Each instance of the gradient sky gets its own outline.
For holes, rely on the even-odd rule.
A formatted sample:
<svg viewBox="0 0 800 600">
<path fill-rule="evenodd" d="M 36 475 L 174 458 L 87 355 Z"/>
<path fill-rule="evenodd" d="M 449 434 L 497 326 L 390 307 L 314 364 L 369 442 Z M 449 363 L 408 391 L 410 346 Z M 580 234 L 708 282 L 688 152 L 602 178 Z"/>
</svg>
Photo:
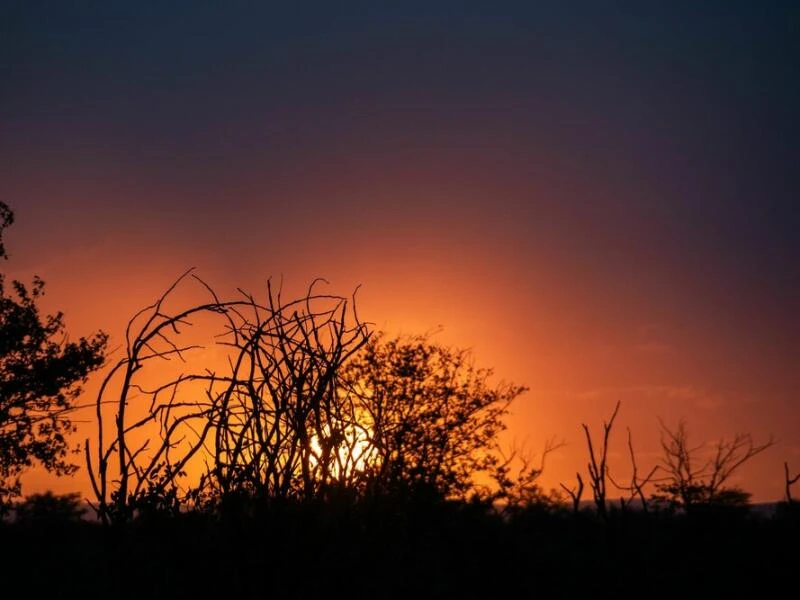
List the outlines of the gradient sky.
<svg viewBox="0 0 800 600">
<path fill-rule="evenodd" d="M 784 460 L 800 470 L 800 318 L 800 215 L 800 6 L 795 2 L 222 2 L 38 2 L 4 2 L 0 11 L 0 198 L 12 206 L 18 220 L 6 236 L 12 259 L 2 267 L 14 278 L 43 277 L 48 285 L 46 308 L 64 311 L 72 337 L 105 329 L 116 346 L 129 315 L 154 299 L 170 281 L 191 265 L 224 296 L 241 286 L 257 294 L 270 275 L 299 290 L 318 275 L 329 279 L 331 291 L 347 295 L 358 285 L 361 316 L 392 333 L 444 328 L 435 339 L 473 349 L 480 365 L 494 367 L 498 377 L 531 387 L 514 408 L 508 437 L 538 452 L 551 435 L 568 443 L 548 460 L 544 484 L 570 480 L 586 460 L 580 422 L 597 429 L 621 399 L 611 470 L 626 473 L 625 427 L 632 427 L 641 468 L 657 460 L 659 423 L 686 418 L 694 442 L 750 431 L 760 441 L 773 434 L 779 442 L 748 466 L 737 481 L 762 501 L 781 498 Z M 70 481 L 33 476 L 25 491 L 87 489 L 81 474 Z"/>
</svg>

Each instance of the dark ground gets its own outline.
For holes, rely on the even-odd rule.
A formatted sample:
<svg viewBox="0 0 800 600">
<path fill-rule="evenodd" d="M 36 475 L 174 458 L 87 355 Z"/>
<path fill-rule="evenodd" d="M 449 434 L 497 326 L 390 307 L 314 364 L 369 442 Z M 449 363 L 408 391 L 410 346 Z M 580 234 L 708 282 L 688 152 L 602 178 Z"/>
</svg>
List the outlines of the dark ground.
<svg viewBox="0 0 800 600">
<path fill-rule="evenodd" d="M 212 518 L 196 515 L 144 519 L 124 527 L 104 527 L 96 523 L 37 519 L 27 523 L 5 523 L 0 527 L 1 571 L 5 597 L 88 598 L 476 598 L 768 598 L 785 586 L 789 598 L 798 587 L 800 512 L 784 510 L 768 518 L 751 513 L 717 512 L 689 517 L 662 514 L 612 513 L 607 522 L 588 512 L 578 515 L 531 510 L 506 520 L 473 506 L 443 505 L 425 507 L 376 505 L 343 508 L 286 506 L 264 509 L 245 517 Z"/>
</svg>

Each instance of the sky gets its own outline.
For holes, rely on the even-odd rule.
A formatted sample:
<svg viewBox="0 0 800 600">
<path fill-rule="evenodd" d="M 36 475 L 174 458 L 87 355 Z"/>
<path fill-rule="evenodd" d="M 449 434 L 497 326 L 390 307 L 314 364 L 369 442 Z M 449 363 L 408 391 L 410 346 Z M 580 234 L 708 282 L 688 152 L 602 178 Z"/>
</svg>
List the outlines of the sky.
<svg viewBox="0 0 800 600">
<path fill-rule="evenodd" d="M 288 290 L 303 290 L 316 276 L 328 279 L 331 293 L 356 294 L 360 315 L 391 334 L 437 330 L 434 340 L 472 350 L 478 365 L 494 368 L 496 378 L 530 387 L 512 408 L 505 441 L 539 454 L 547 438 L 566 443 L 549 455 L 542 481 L 547 488 L 570 482 L 587 461 L 581 423 L 597 432 L 618 401 L 622 403 L 611 447 L 612 473 L 627 472 L 626 428 L 631 427 L 640 469 L 659 460 L 659 419 L 673 428 L 682 417 L 697 444 L 749 431 L 757 442 L 775 436 L 776 444 L 745 466 L 735 480 L 762 502 L 783 497 L 783 461 L 800 470 L 800 318 L 800 211 L 796 208 L 800 183 L 800 6 L 794 2 L 469 2 L 42 2 L 4 1 L 0 9 L 0 197 L 17 215 L 5 242 L 11 256 L 3 272 L 28 282 L 35 273 L 48 282 L 44 308 L 64 311 L 71 338 L 106 330 L 117 348 L 127 320 L 190 266 L 225 297 L 240 287 L 259 295 L 269 277 L 283 280 Z M 89 491 L 84 469 L 72 480 L 57 480 L 40 473 L 27 476 L 25 490 Z"/>
</svg>

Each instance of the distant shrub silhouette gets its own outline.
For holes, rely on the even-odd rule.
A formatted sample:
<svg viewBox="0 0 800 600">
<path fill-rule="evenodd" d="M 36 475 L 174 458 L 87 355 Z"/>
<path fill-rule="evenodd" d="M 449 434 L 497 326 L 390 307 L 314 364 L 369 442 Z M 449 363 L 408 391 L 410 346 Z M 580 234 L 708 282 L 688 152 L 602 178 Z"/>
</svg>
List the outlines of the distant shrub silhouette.
<svg viewBox="0 0 800 600">
<path fill-rule="evenodd" d="M 540 484 L 540 479 L 544 471 L 546 460 L 552 452 L 563 446 L 563 442 L 557 443 L 553 437 L 545 442 L 544 448 L 537 465 L 530 453 L 519 452 L 514 446 L 508 452 L 498 447 L 496 453 L 499 458 L 493 466 L 490 475 L 497 488 L 482 496 L 486 501 L 490 501 L 496 510 L 507 516 L 526 511 L 557 511 L 564 507 L 564 496 L 555 489 L 548 491 L 544 490 Z"/>
<path fill-rule="evenodd" d="M 23 501 L 16 503 L 14 507 L 15 521 L 19 523 L 47 525 L 80 521 L 83 517 L 85 511 L 80 494 L 74 493 L 57 495 L 50 491 L 29 495 Z"/>
</svg>

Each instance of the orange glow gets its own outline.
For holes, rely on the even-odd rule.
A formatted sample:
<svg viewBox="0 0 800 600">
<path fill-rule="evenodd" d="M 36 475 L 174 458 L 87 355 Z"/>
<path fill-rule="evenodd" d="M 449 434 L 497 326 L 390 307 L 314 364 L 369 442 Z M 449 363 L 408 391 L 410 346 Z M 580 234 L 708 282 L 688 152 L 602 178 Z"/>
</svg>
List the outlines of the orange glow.
<svg viewBox="0 0 800 600">
<path fill-rule="evenodd" d="M 794 426 L 800 375 L 789 351 L 792 328 L 766 327 L 769 310 L 750 320 L 727 321 L 724 302 L 688 264 L 660 268 L 656 256 L 619 251 L 618 265 L 598 265 L 591 260 L 612 237 L 583 242 L 591 230 L 591 211 L 582 214 L 580 200 L 591 197 L 590 184 L 568 179 L 572 167 L 566 162 L 549 174 L 535 173 L 535 189 L 510 172 L 468 177 L 445 169 L 435 175 L 419 165 L 430 156 L 415 157 L 410 174 L 397 172 L 392 153 L 375 152 L 375 167 L 386 179 L 379 185 L 321 165 L 314 181 L 269 184 L 256 178 L 218 183 L 210 192 L 200 181 L 187 188 L 202 196 L 217 191 L 221 197 L 237 199 L 230 226 L 224 202 L 209 214 L 198 212 L 190 228 L 180 213 L 153 220 L 129 215 L 118 207 L 136 206 L 138 194 L 157 194 L 167 206 L 171 191 L 127 189 L 118 182 L 73 177 L 68 182 L 72 193 L 95 207 L 95 213 L 40 215 L 16 205 L 17 221 L 8 232 L 7 246 L 13 251 L 7 276 L 26 280 L 36 272 L 47 282 L 46 310 L 64 310 L 70 336 L 86 335 L 99 328 L 111 333 L 110 348 L 119 345 L 127 318 L 157 297 L 176 276 L 192 265 L 222 296 L 233 295 L 237 287 L 259 294 L 268 277 L 284 277 L 286 294 L 301 293 L 312 279 L 324 275 L 335 293 L 348 294 L 357 288 L 359 317 L 390 334 L 442 330 L 433 338 L 443 343 L 473 349 L 477 365 L 495 368 L 496 378 L 531 387 L 512 407 L 506 439 L 535 449 L 554 436 L 567 444 L 549 457 L 542 481 L 547 488 L 571 481 L 586 461 L 581 422 L 597 429 L 619 399 L 623 403 L 612 442 L 612 468 L 621 474 L 627 469 L 626 428 L 631 428 L 642 469 L 659 457 L 659 417 L 671 424 L 685 416 L 695 441 L 710 441 L 742 431 L 762 440 L 773 434 L 780 442 L 741 470 L 739 482 L 759 500 L 778 500 L 783 494 L 783 461 L 800 464 L 800 437 Z M 548 225 L 530 234 L 516 219 L 491 209 L 497 199 L 542 198 L 536 219 Z M 353 221 L 332 207 L 324 219 L 307 222 L 302 210 L 272 218 L 269 201 L 274 198 L 291 207 L 302 207 L 304 199 L 323 197 L 331 207 L 344 205 L 361 216 Z M 72 479 L 56 479 L 35 470 L 23 479 L 26 493 L 44 489 L 90 493 L 84 468 Z M 45 198 L 59 195 L 52 183 L 42 181 L 29 192 Z M 85 401 L 91 402 L 99 379 L 96 375 L 86 387 Z M 75 439 L 78 444 L 88 435 L 89 424 L 81 424 Z M 644 263 L 637 275 L 629 275 L 627 261 Z M 302 228 L 302 237 L 282 232 L 280 227 Z M 580 207 L 562 215 L 559 205 Z M 416 210 L 405 207 L 410 198 Z"/>
<path fill-rule="evenodd" d="M 449 265 L 449 281 L 439 277 L 444 267 L 430 260 L 410 278 L 411 266 L 400 276 L 379 277 L 381 266 L 358 292 L 359 316 L 390 333 L 409 333 L 444 326 L 434 339 L 446 344 L 473 348 L 478 365 L 493 366 L 497 377 L 532 387 L 513 405 L 504 442 L 508 445 L 524 443 L 531 450 L 542 448 L 546 439 L 556 436 L 567 444 L 549 456 L 541 483 L 548 488 L 573 481 L 575 471 L 584 469 L 586 454 L 580 424 L 584 422 L 597 432 L 617 400 L 623 401 L 611 447 L 612 473 L 624 481 L 628 468 L 625 428 L 631 428 L 641 470 L 655 463 L 659 458 L 658 416 L 671 424 L 684 415 L 695 440 L 710 440 L 747 430 L 760 439 L 772 432 L 789 443 L 766 452 L 744 468 L 735 482 L 753 492 L 756 500 L 780 499 L 782 458 L 795 456 L 799 446 L 792 446 L 792 432 L 777 418 L 753 422 L 748 411 L 753 397 L 739 393 L 734 383 L 728 386 L 711 370 L 705 378 L 719 386 L 686 384 L 693 379 L 690 361 L 668 348 L 646 346 L 651 330 L 625 331 L 613 322 L 607 325 L 580 321 L 580 312 L 554 310 L 551 299 L 545 297 L 525 306 L 519 286 L 480 270 L 477 264 Z M 57 271 L 39 271 L 48 283 L 48 302 L 65 310 L 71 335 L 81 335 L 101 326 L 112 333 L 112 347 L 120 343 L 121 326 L 137 306 L 150 302 L 164 287 L 166 281 L 112 265 L 110 270 L 71 274 L 68 281 L 59 277 Z M 58 479 L 35 470 L 23 479 L 26 493 L 47 489 L 61 492 L 77 490 L 91 498 L 85 467 L 72 479 Z M 149 376 L 154 384 L 182 365 L 170 364 L 156 370 Z M 213 347 L 192 355 L 197 361 L 222 360 Z M 100 377 L 95 375 L 86 387 L 84 402 L 92 402 Z M 92 424 L 80 423 L 75 442 L 92 435 Z M 104 298 L 102 311 L 81 301 L 87 296 Z M 232 287 L 236 282 L 214 283 L 218 290 Z M 91 411 L 82 411 L 80 420 L 91 420 Z"/>
</svg>

